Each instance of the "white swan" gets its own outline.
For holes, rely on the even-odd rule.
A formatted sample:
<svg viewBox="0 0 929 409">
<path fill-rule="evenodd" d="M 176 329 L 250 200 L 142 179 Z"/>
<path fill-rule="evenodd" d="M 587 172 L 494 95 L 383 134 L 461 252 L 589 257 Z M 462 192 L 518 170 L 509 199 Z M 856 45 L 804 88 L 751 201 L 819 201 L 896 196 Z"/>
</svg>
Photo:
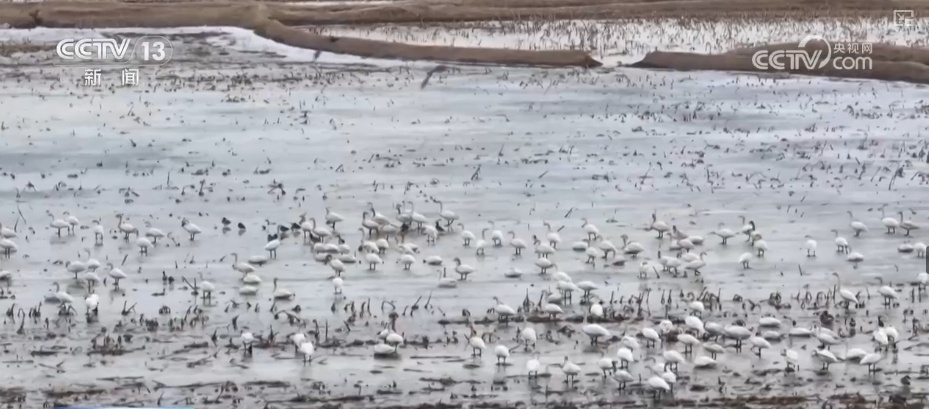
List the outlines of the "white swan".
<svg viewBox="0 0 929 409">
<path fill-rule="evenodd" d="M 416 262 L 416 258 L 411 254 L 404 254 L 398 259 L 398 263 L 399 263 L 403 264 L 404 268 L 404 270 L 409 270 L 414 263 Z"/>
<path fill-rule="evenodd" d="M 376 211 L 372 202 L 367 202 L 368 209 L 372 216 L 372 220 L 379 225 L 386 225 L 391 223 L 391 220 L 387 217 L 379 212 Z"/>
<path fill-rule="evenodd" d="M 273 295 L 273 299 L 284 300 L 289 300 L 294 298 L 295 294 L 291 291 L 282 288 L 278 288 L 278 278 L 274 278 L 273 283 L 274 288 Z"/>
<path fill-rule="evenodd" d="M 446 222 L 446 226 L 449 227 L 456 221 L 459 219 L 459 216 L 455 213 L 451 211 L 444 208 L 444 202 L 436 200 L 440 207 L 440 215 Z"/>
<path fill-rule="evenodd" d="M 528 375 L 530 379 L 538 377 L 538 372 L 541 366 L 539 359 L 541 353 L 535 352 L 532 359 L 528 360 L 526 364 L 526 368 Z"/>
<path fill-rule="evenodd" d="M 93 220 L 94 225 L 92 231 L 94 235 L 95 244 L 102 244 L 105 234 L 105 228 L 101 225 L 99 220 Z"/>
<path fill-rule="evenodd" d="M 86 296 L 84 300 L 87 308 L 88 314 L 95 311 L 98 308 L 100 299 L 99 295 L 93 293 Z"/>
<path fill-rule="evenodd" d="M 843 237 L 839 236 L 838 230 L 834 229 L 830 231 L 835 234 L 834 242 L 836 246 L 836 252 L 840 252 L 847 253 L 849 245 L 848 240 Z"/>
<path fill-rule="evenodd" d="M 539 258 L 533 263 L 540 268 L 540 274 L 545 274 L 548 269 L 556 266 L 556 263 L 547 258 Z"/>
<path fill-rule="evenodd" d="M 911 231 L 920 229 L 920 226 L 911 220 L 906 220 L 902 211 L 899 212 L 900 220 L 899 227 L 905 230 L 905 236 L 909 236 Z"/>
<path fill-rule="evenodd" d="M 57 230 L 57 234 L 60 238 L 62 229 L 66 229 L 70 232 L 71 225 L 64 220 L 56 218 L 51 212 L 47 212 L 47 215 L 53 219 L 50 223 L 50 227 Z"/>
<path fill-rule="evenodd" d="M 588 236 L 588 240 L 595 240 L 600 234 L 598 228 L 594 225 L 588 222 L 589 221 L 585 218 L 582 219 L 583 222 L 582 227 Z"/>
<path fill-rule="evenodd" d="M 439 278 L 437 286 L 440 288 L 457 288 L 458 281 L 452 278 L 447 277 L 447 268 L 443 268 L 438 270 Z"/>
<path fill-rule="evenodd" d="M 497 345 L 494 351 L 497 358 L 497 365 L 505 365 L 507 359 L 510 355 L 509 348 L 504 345 Z"/>
<path fill-rule="evenodd" d="M 86 272 L 84 275 L 84 279 L 87 283 L 87 286 L 90 291 L 92 291 L 94 287 L 103 281 L 100 278 L 96 273 L 92 272 Z"/>
<path fill-rule="evenodd" d="M 10 258 L 12 254 L 18 250 L 17 246 L 12 240 L 5 238 L 0 238 L 0 249 L 5 257 Z"/>
<path fill-rule="evenodd" d="M 454 260 L 455 264 L 456 262 L 455 271 L 459 275 L 461 280 L 466 280 L 469 275 L 475 272 L 474 268 L 468 265 L 462 264 L 461 260 L 457 256 Z"/>
<path fill-rule="evenodd" d="M 645 248 L 641 244 L 637 242 L 629 242 L 629 236 L 624 234 L 621 237 L 623 241 L 623 250 L 624 254 L 630 255 L 631 258 L 636 258 L 638 254 L 644 252 Z"/>
<path fill-rule="evenodd" d="M 613 378 L 619 385 L 618 390 L 625 390 L 627 383 L 636 380 L 628 371 L 621 369 L 617 369 L 619 370 L 614 371 Z"/>
<path fill-rule="evenodd" d="M 846 260 L 853 263 L 853 268 L 857 268 L 859 263 L 863 261 L 864 261 L 864 255 L 858 252 L 852 252 L 847 255 Z M 851 250 L 851 248 L 848 249 Z"/>
<path fill-rule="evenodd" d="M 493 299 L 496 303 L 493 310 L 505 323 L 509 318 L 516 316 L 517 312 L 511 307 L 501 302 L 498 297 L 494 296 Z"/>
<path fill-rule="evenodd" d="M 250 264 L 245 262 L 241 263 L 238 262 L 238 254 L 234 252 L 230 253 L 234 258 L 233 266 L 232 264 L 233 269 L 241 273 L 246 274 L 254 272 L 256 268 Z"/>
<path fill-rule="evenodd" d="M 66 210 L 63 214 L 65 217 L 65 221 L 69 226 L 69 234 L 74 234 L 75 232 L 75 227 L 77 227 L 80 223 L 78 219 L 67 211 Z"/>
<path fill-rule="evenodd" d="M 645 337 L 646 346 L 653 346 L 658 343 L 661 343 L 661 339 L 658 333 L 655 329 L 651 328 L 643 328 L 641 332 L 644 339 Z"/>
<path fill-rule="evenodd" d="M 469 344 L 472 349 L 472 356 L 482 356 L 483 349 L 486 349 L 486 344 L 482 338 L 478 336 L 476 331 L 472 327 L 472 333 L 469 339 Z"/>
<path fill-rule="evenodd" d="M 822 370 L 827 371 L 829 366 L 834 363 L 838 362 L 838 360 L 833 353 L 826 349 L 817 349 L 814 351 L 814 355 L 823 365 Z"/>
<path fill-rule="evenodd" d="M 757 350 L 756 355 L 760 357 L 763 349 L 771 349 L 771 344 L 767 340 L 760 336 L 756 335 L 751 337 L 749 341 L 752 345 L 752 350 Z"/>
<path fill-rule="evenodd" d="M 383 264 L 384 262 L 377 254 L 373 253 L 367 253 L 364 257 L 366 262 L 369 266 L 369 271 L 375 271 L 378 264 Z"/>
<path fill-rule="evenodd" d="M 128 277 L 122 270 L 116 267 L 111 263 L 107 263 L 108 270 L 108 276 L 114 280 L 114 288 L 118 289 L 120 280 L 128 279 Z"/>
<path fill-rule="evenodd" d="M 493 242 L 493 247 L 501 247 L 504 239 L 504 235 L 502 231 L 495 229 L 491 231 L 491 238 Z M 495 225 L 493 221 L 490 222 L 492 229 Z"/>
<path fill-rule="evenodd" d="M 655 375 L 655 376 L 650 377 L 647 381 L 648 386 L 653 392 L 656 396 L 666 392 L 670 392 L 670 386 L 665 379 L 660 376 Z"/>
<path fill-rule="evenodd" d="M 752 235 L 756 230 L 756 226 L 753 221 L 749 221 L 746 224 L 746 218 L 743 216 L 739 216 L 742 223 L 742 228 L 741 226 L 740 232 L 748 237 L 748 241 L 750 241 Z"/>
<path fill-rule="evenodd" d="M 9 239 L 11 239 L 17 237 L 17 233 L 13 230 L 6 227 L 1 223 L 0 224 L 0 238 Z"/>
<path fill-rule="evenodd" d="M 864 223 L 855 220 L 852 211 L 846 211 L 849 215 L 849 220 L 850 220 L 849 224 L 855 233 L 854 236 L 857 237 L 863 232 L 868 232 L 868 227 Z"/>
<path fill-rule="evenodd" d="M 153 244 L 157 244 L 158 239 L 166 237 L 166 234 L 159 229 L 155 228 L 149 226 L 145 234 L 146 237 L 151 239 Z"/>
<path fill-rule="evenodd" d="M 635 363 L 635 358 L 633 352 L 630 348 L 624 347 L 620 347 L 617 351 L 617 357 L 620 363 L 620 368 L 628 368 L 628 363 Z"/>
<path fill-rule="evenodd" d="M 481 231 L 481 239 L 478 240 L 474 246 L 475 250 L 475 254 L 479 256 L 485 256 L 485 249 L 487 245 L 486 239 L 486 233 L 489 229 L 486 228 Z"/>
<path fill-rule="evenodd" d="M 859 362 L 860 365 L 867 365 L 869 373 L 877 371 L 875 370 L 877 369 L 873 367 L 882 360 L 883 356 L 881 353 L 873 352 L 868 354 L 861 358 Z"/>
<path fill-rule="evenodd" d="M 515 231 L 509 231 L 508 233 L 511 237 L 510 246 L 514 248 L 515 255 L 521 255 L 521 251 L 527 247 L 526 243 L 521 239 L 516 237 Z"/>
<path fill-rule="evenodd" d="M 695 274 L 700 275 L 701 273 L 699 269 L 706 266 L 706 262 L 703 257 L 708 253 L 706 252 L 701 252 L 699 258 L 695 260 L 689 262 L 684 265 L 685 270 L 692 270 Z"/>
<path fill-rule="evenodd" d="M 709 368 L 717 366 L 717 361 L 711 357 L 705 356 L 700 356 L 695 358 L 693 362 L 695 368 Z"/>
<path fill-rule="evenodd" d="M 269 257 L 272 258 L 276 258 L 277 254 L 276 252 L 279 247 L 280 247 L 281 243 L 280 239 L 276 239 L 269 241 L 264 247 L 265 251 L 269 252 Z"/>
<path fill-rule="evenodd" d="M 913 244 L 913 247 L 916 253 L 916 257 L 919 258 L 924 258 L 926 257 L 926 253 L 927 245 L 922 242 L 918 242 Z"/>
<path fill-rule="evenodd" d="M 334 230 L 337 223 L 344 221 L 344 217 L 337 213 L 331 211 L 330 208 L 326 207 L 326 213 L 325 217 L 326 223 L 330 225 Z"/>
<path fill-rule="evenodd" d="M 563 310 L 557 305 L 547 302 L 550 300 L 545 296 L 552 295 L 548 290 L 542 290 L 543 299 L 543 303 L 541 307 L 542 312 L 550 316 L 551 319 L 555 319 L 556 316 L 560 314 L 564 314 Z"/>
<path fill-rule="evenodd" d="M 693 330 L 700 334 L 705 333 L 704 325 L 701 319 L 695 316 L 689 316 L 685 318 L 685 324 L 688 328 Z"/>
<path fill-rule="evenodd" d="M 535 253 L 541 257 L 547 258 L 549 255 L 554 254 L 556 250 L 552 246 L 547 243 L 544 243 L 535 235 L 532 236 L 535 247 L 536 245 Z"/>
<path fill-rule="evenodd" d="M 565 356 L 561 368 L 567 379 L 568 384 L 571 385 L 575 380 L 577 375 L 581 373 L 581 367 L 571 362 L 567 356 Z"/>
<path fill-rule="evenodd" d="M 87 253 L 87 261 L 84 263 L 87 265 L 87 269 L 91 271 L 97 271 L 98 268 L 100 268 L 100 261 L 90 256 L 90 249 L 84 249 L 84 252 Z"/>
<path fill-rule="evenodd" d="M 248 263 L 253 265 L 260 266 L 266 263 L 270 259 L 266 256 L 262 255 L 254 255 L 249 257 L 247 261 Z"/>
<path fill-rule="evenodd" d="M 585 263 L 591 264 L 595 264 L 595 260 L 599 258 L 606 258 L 606 253 L 596 247 L 588 247 L 585 252 L 587 259 Z"/>
<path fill-rule="evenodd" d="M 755 240 L 753 246 L 756 251 L 758 257 L 764 257 L 766 252 L 769 249 L 765 240 Z"/>
<path fill-rule="evenodd" d="M 140 237 L 136 239 L 135 245 L 139 248 L 140 254 L 145 255 L 149 255 L 149 249 L 153 247 L 152 242 L 148 239 L 144 237 Z"/>
<path fill-rule="evenodd" d="M 525 346 L 525 349 L 528 350 L 530 342 L 534 348 L 537 341 L 537 334 L 534 328 L 527 326 L 518 332 L 519 337 L 522 341 Z"/>
<path fill-rule="evenodd" d="M 118 214 L 117 217 L 118 221 L 117 228 L 120 232 L 124 234 L 124 238 L 127 242 L 129 238 L 129 234 L 134 233 L 138 234 L 138 229 L 130 223 L 124 221 L 124 214 Z"/>
<path fill-rule="evenodd" d="M 658 232 L 657 239 L 662 239 L 665 233 L 670 229 L 669 225 L 665 222 L 657 219 L 657 212 L 653 212 L 651 216 L 652 221 L 649 226 L 649 230 L 654 230 Z"/>
<path fill-rule="evenodd" d="M 750 263 L 753 257 L 753 254 L 749 252 L 745 252 L 747 253 L 744 253 L 740 256 L 738 261 L 740 265 L 741 265 L 743 269 L 749 269 L 750 267 Z"/>
<path fill-rule="evenodd" d="M 73 273 L 76 281 L 78 278 L 78 274 L 83 272 L 87 270 L 86 263 L 79 261 L 74 261 L 72 262 L 70 261 L 65 264 L 66 269 L 69 273 Z"/>
<path fill-rule="evenodd" d="M 856 294 L 846 288 L 842 288 L 841 277 L 836 271 L 831 274 L 836 277 L 837 283 L 838 293 L 841 298 L 845 304 L 845 308 L 848 309 L 851 303 L 858 304 L 858 300 Z"/>
<path fill-rule="evenodd" d="M 190 222 L 185 217 L 181 222 L 182 227 L 190 236 L 191 241 L 195 240 L 196 235 L 202 233 L 202 229 L 196 225 Z"/>
<path fill-rule="evenodd" d="M 887 230 L 886 234 L 893 234 L 896 232 L 896 228 L 900 226 L 900 221 L 892 217 L 885 217 L 883 206 L 881 209 L 882 217 L 881 221 Z"/>
<path fill-rule="evenodd" d="M 315 218 L 309 218 L 309 223 L 310 221 L 311 227 L 310 232 L 315 235 L 321 238 L 327 238 L 332 236 L 332 231 L 324 227 L 318 227 Z"/>
<path fill-rule="evenodd" d="M 724 227 L 724 223 L 719 223 L 717 230 L 711 233 L 721 238 L 721 245 L 726 245 L 729 238 L 735 237 L 736 233 L 729 229 Z"/>
<path fill-rule="evenodd" d="M 373 347 L 374 353 L 375 358 L 381 358 L 394 356 L 397 354 L 398 350 L 396 346 L 389 345 L 385 343 L 378 343 Z"/>
<path fill-rule="evenodd" d="M 897 300 L 899 294 L 890 286 L 883 284 L 883 277 L 877 277 L 880 286 L 878 292 L 883 298 L 885 306 L 889 306 L 892 302 Z"/>
<path fill-rule="evenodd" d="M 312 361 L 312 356 L 315 351 L 314 345 L 309 340 L 300 345 L 299 352 L 303 355 L 303 359 L 304 365 Z"/>
<path fill-rule="evenodd" d="M 546 237 L 549 243 L 552 248 L 557 249 L 558 244 L 560 244 L 562 240 L 560 236 L 557 232 L 552 230 L 551 223 L 545 222 L 542 224 L 547 228 L 548 232 Z"/>
<path fill-rule="evenodd" d="M 408 203 L 410 206 L 410 210 L 409 212 L 411 221 L 417 223 L 418 227 L 421 228 L 430 220 L 424 215 L 415 211 L 415 204 L 411 201 L 406 201 L 403 203 Z"/>
<path fill-rule="evenodd" d="M 461 231 L 460 235 L 463 240 L 463 247 L 469 247 L 472 241 L 476 239 L 476 237 L 472 231 L 466 230 L 463 223 L 457 223 Z"/>
<path fill-rule="evenodd" d="M 207 300 L 212 300 L 212 295 L 216 288 L 214 284 L 209 281 L 203 279 L 203 275 L 202 271 L 199 275 L 201 281 L 199 282 L 198 287 L 203 293 L 203 298 Z"/>
<path fill-rule="evenodd" d="M 807 240 L 805 243 L 805 248 L 807 253 L 807 257 L 811 258 L 816 256 L 817 242 L 809 235 L 804 236 Z"/>
<path fill-rule="evenodd" d="M 71 304 L 74 300 L 72 296 L 68 294 L 66 290 L 62 291 L 59 284 L 56 281 L 55 286 L 55 292 L 54 297 L 59 303 L 64 304 Z"/>
<path fill-rule="evenodd" d="M 522 270 L 519 269 L 519 268 L 513 267 L 504 273 L 504 277 L 507 278 L 520 278 L 523 274 Z"/>
<path fill-rule="evenodd" d="M 581 328 L 583 332 L 590 337 L 592 345 L 598 345 L 600 338 L 607 339 L 611 337 L 611 333 L 607 329 L 602 326 L 598 324 L 588 324 Z"/>
<path fill-rule="evenodd" d="M 602 236 L 598 236 L 600 241 L 597 246 L 604 254 L 603 259 L 607 258 L 610 253 L 616 255 L 617 249 L 615 245 L 610 240 L 606 239 Z"/>
</svg>

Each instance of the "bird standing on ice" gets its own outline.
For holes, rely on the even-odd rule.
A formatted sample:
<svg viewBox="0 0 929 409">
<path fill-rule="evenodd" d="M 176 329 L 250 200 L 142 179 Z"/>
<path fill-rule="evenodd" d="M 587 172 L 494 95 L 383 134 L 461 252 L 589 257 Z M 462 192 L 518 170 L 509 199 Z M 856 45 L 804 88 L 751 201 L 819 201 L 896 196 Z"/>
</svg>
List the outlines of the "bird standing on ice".
<svg viewBox="0 0 929 409">
<path fill-rule="evenodd" d="M 182 228 L 189 233 L 191 241 L 195 240 L 195 235 L 202 233 L 202 231 L 199 227 L 192 223 L 190 223 L 186 218 L 182 220 Z"/>
<path fill-rule="evenodd" d="M 807 240 L 805 244 L 805 248 L 807 253 L 807 257 L 811 258 L 816 257 L 817 242 L 809 235 L 804 236 Z"/>
</svg>

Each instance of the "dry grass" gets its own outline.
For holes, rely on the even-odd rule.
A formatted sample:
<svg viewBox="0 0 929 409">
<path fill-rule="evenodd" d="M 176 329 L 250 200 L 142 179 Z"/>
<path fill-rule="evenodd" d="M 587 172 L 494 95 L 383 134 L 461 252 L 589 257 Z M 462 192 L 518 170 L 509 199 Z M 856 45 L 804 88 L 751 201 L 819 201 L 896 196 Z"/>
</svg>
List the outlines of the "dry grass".
<svg viewBox="0 0 929 409">
<path fill-rule="evenodd" d="M 54 46 L 44 45 L 40 45 L 23 42 L 0 42 L 0 56 L 7 57 L 20 53 L 34 53 L 54 50 Z"/>
</svg>

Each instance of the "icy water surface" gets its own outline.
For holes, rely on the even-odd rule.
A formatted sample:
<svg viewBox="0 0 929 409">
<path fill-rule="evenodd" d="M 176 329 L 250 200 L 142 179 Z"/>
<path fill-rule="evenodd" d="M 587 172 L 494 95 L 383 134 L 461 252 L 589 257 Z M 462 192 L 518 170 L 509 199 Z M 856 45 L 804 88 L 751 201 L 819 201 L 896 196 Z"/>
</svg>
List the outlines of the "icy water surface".
<svg viewBox="0 0 929 409">
<path fill-rule="evenodd" d="M 880 208 L 925 227 L 927 210 L 925 125 L 929 90 L 905 84 L 626 70 L 589 71 L 463 68 L 437 74 L 420 90 L 425 71 L 394 68 L 342 70 L 299 65 L 220 70 L 179 66 L 144 74 L 141 86 L 88 89 L 79 84 L 81 72 L 34 68 L 3 72 L 0 222 L 17 232 L 17 251 L 0 265 L 13 276 L 0 305 L 8 314 L 2 327 L 4 401 L 29 406 L 45 402 L 109 404 L 184 404 L 304 407 L 326 404 L 404 406 L 422 403 L 523 405 L 615 403 L 674 406 L 701 399 L 704 405 L 816 405 L 819 398 L 858 403 L 923 396 L 921 367 L 928 364 L 922 334 L 913 332 L 913 316 L 926 322 L 926 296 L 916 297 L 914 284 L 925 263 L 915 253 L 898 253 L 898 245 L 925 241 L 923 230 L 885 235 Z M 673 395 L 654 401 L 644 382 L 652 376 L 644 357 L 662 358 L 662 348 L 685 351 L 680 342 L 637 350 L 629 371 L 635 378 L 623 393 L 596 365 L 601 356 L 581 331 L 586 310 L 578 293 L 554 322 L 532 308 L 519 316 L 535 320 L 543 377 L 529 381 L 524 365 L 532 356 L 513 339 L 524 323 L 495 323 L 493 296 L 514 308 L 538 300 L 543 289 L 555 290 L 555 270 L 599 286 L 594 292 L 608 309 L 608 357 L 615 357 L 620 338 L 654 326 L 668 314 L 682 327 L 691 295 L 719 294 L 721 306 L 707 300 L 703 321 L 758 329 L 759 316 L 776 316 L 784 325 L 775 331 L 826 324 L 846 338 L 830 348 L 841 358 L 848 347 L 874 351 L 871 334 L 881 313 L 901 334 L 896 350 L 887 352 L 872 376 L 864 365 L 840 361 L 824 372 L 813 355 L 816 339 L 785 337 L 757 356 L 728 340 L 715 368 L 695 370 L 691 359 L 707 354 L 698 348 L 679 368 Z M 233 269 L 231 253 L 263 256 L 267 235 L 304 215 L 323 221 L 327 207 L 346 218 L 336 229 L 353 249 L 361 243 L 360 222 L 369 201 L 379 213 L 395 218 L 395 204 L 408 200 L 431 221 L 440 219 L 438 199 L 479 239 L 483 229 L 511 231 L 530 246 L 516 257 L 507 237 L 499 249 L 488 245 L 483 257 L 464 247 L 456 224 L 432 245 L 418 232 L 405 238 L 421 247 L 411 270 L 404 271 L 394 238 L 374 273 L 363 263 L 346 266 L 342 296 L 333 294 L 332 269 L 321 262 L 299 234 L 283 238 L 275 259 L 256 269 L 263 282 L 256 296 L 239 296 L 242 274 Z M 706 252 L 701 276 L 663 273 L 656 259 L 677 254 L 648 227 L 653 212 L 669 225 L 706 240 L 692 252 Z M 96 274 L 106 278 L 108 261 L 129 275 L 116 291 L 111 280 L 97 287 L 100 317 L 88 323 L 83 300 L 88 293 L 66 269 L 65 262 L 88 259 L 84 249 L 103 264 Z M 571 250 L 572 243 L 585 239 L 584 217 L 620 249 L 624 233 L 647 250 L 618 267 Z M 741 234 L 724 246 L 712 233 L 722 223 L 738 233 L 742 216 L 754 222 L 768 249 L 744 270 L 737 260 L 752 249 Z M 146 224 L 170 233 L 144 256 L 117 232 L 117 213 L 144 232 Z M 395 328 L 407 341 L 395 359 L 374 359 L 372 348 L 391 311 L 398 313 Z M 558 264 L 546 275 L 539 275 L 531 237 L 546 238 L 545 221 L 561 232 L 562 243 L 550 259 Z M 847 312 L 830 301 L 801 299 L 834 289 L 833 271 L 840 273 L 843 287 L 860 294 L 864 304 Z M 476 271 L 454 288 L 438 288 L 439 270 L 421 260 L 439 255 L 454 278 L 456 256 Z M 59 316 L 57 307 L 44 302 L 40 318 L 22 317 L 55 291 L 55 282 L 74 297 L 74 316 Z M 285 335 L 306 331 L 317 346 L 312 363 L 305 365 Z M 482 358 L 472 358 L 463 314 L 469 312 L 488 344 Z M 835 228 L 865 260 L 856 268 L 832 245 Z M 185 283 L 201 275 L 217 287 L 211 303 L 199 299 Z M 58 234 L 48 224 L 67 211 L 81 220 L 74 234 Z M 238 348 L 243 329 L 266 338 L 274 331 L 276 344 L 257 340 L 251 357 Z M 881 306 L 878 278 L 896 286 L 900 300 L 886 308 Z M 561 365 L 566 356 L 583 369 L 574 387 L 566 385 Z M 293 300 L 272 302 L 272 280 L 296 294 Z M 786 372 L 782 349 L 799 353 L 799 371 Z M 506 365 L 495 365 L 494 346 L 513 347 Z M 871 229 L 855 238 L 847 210 Z M 183 217 L 203 229 L 193 242 L 181 226 Z M 102 244 L 94 246 L 94 219 L 108 229 Z M 807 257 L 806 235 L 819 242 L 816 257 Z M 104 346 L 106 337 L 128 335 L 120 346 Z M 306 320 L 302 329 L 271 308 Z M 515 267 L 524 272 L 521 278 L 504 277 Z M 824 310 L 835 317 L 835 323 L 819 320 Z M 900 384 L 906 374 L 914 381 L 910 388 Z"/>
</svg>

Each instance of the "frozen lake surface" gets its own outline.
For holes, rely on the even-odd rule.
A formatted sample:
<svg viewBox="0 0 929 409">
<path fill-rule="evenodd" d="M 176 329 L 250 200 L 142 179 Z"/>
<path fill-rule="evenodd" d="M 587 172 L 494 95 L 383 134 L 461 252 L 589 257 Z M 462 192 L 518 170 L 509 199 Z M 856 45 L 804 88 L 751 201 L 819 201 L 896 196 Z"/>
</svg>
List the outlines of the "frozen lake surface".
<svg viewBox="0 0 929 409">
<path fill-rule="evenodd" d="M 915 283 L 926 261 L 897 247 L 925 241 L 927 207 L 925 126 L 929 112 L 927 88 L 899 83 L 622 69 L 554 70 L 461 67 L 438 73 L 421 89 L 429 65 L 390 62 L 348 66 L 333 60 L 319 64 L 265 64 L 221 69 L 209 64 L 180 63 L 143 71 L 139 86 L 119 87 L 119 70 L 105 70 L 100 88 L 82 85 L 82 69 L 41 66 L 3 68 L 0 156 L 0 223 L 16 232 L 17 251 L 0 265 L 11 277 L 0 302 L 4 312 L 2 400 L 64 403 L 172 405 L 247 402 L 248 406 L 309 407 L 327 402 L 386 407 L 423 403 L 524 405 L 605 403 L 663 405 L 817 405 L 829 397 L 845 403 L 923 397 L 926 364 L 925 324 L 927 295 L 917 296 Z M 622 335 L 634 336 L 670 316 L 683 332 L 690 294 L 719 294 L 720 306 L 707 300 L 703 321 L 785 334 L 792 328 L 828 326 L 842 338 L 830 349 L 841 358 L 850 347 L 872 352 L 878 315 L 901 334 L 870 376 L 866 366 L 842 359 L 824 372 L 813 354 L 816 338 L 773 338 L 759 358 L 728 339 L 714 369 L 694 369 L 693 359 L 707 354 L 698 347 L 679 367 L 673 394 L 656 403 L 648 392 L 649 355 L 665 362 L 664 348 L 685 351 L 681 341 L 637 350 L 629 371 L 635 379 L 624 392 L 596 366 L 601 356 L 582 331 L 587 310 L 578 293 L 554 322 L 528 307 L 533 323 L 496 323 L 493 296 L 514 308 L 539 301 L 542 289 L 557 290 L 556 270 L 594 285 L 611 318 L 600 324 L 612 334 L 600 347 L 615 359 Z M 327 207 L 347 219 L 336 228 L 353 251 L 361 242 L 360 222 L 369 201 L 379 213 L 394 219 L 396 204 L 409 200 L 431 222 L 441 219 L 437 199 L 480 239 L 482 229 L 512 231 L 529 247 L 517 258 L 507 238 L 499 249 L 488 245 L 483 257 L 464 247 L 456 224 L 432 245 L 418 232 L 404 239 L 420 246 L 413 268 L 404 271 L 394 239 L 374 273 L 363 263 L 345 266 L 343 295 L 333 294 L 332 271 L 299 235 L 283 237 L 276 257 L 256 270 L 263 281 L 257 295 L 239 295 L 243 275 L 233 269 L 231 253 L 263 256 L 268 234 L 306 215 L 323 221 Z M 692 252 L 705 252 L 701 275 L 674 276 L 661 270 L 658 254 L 674 257 L 669 240 L 646 230 L 652 216 L 706 241 Z M 619 267 L 614 256 L 591 265 L 571 245 L 586 238 L 584 218 L 622 250 L 622 234 L 646 249 Z M 110 262 L 127 274 L 116 291 L 111 280 L 98 286 L 99 317 L 85 317 L 86 285 L 79 285 L 64 264 L 89 258 L 104 264 L 96 273 L 106 278 Z M 743 270 L 738 258 L 752 249 L 741 234 L 724 247 L 713 233 L 722 224 L 738 233 L 742 216 L 754 222 L 768 250 Z M 143 255 L 116 230 L 118 213 L 144 233 L 148 224 L 170 234 Z M 395 307 L 395 330 L 406 339 L 395 359 L 373 359 L 373 346 Z M 515 333 L 528 324 L 536 329 L 543 377 L 529 381 L 525 367 L 533 352 L 516 347 Z M 540 276 L 531 236 L 547 237 L 548 221 L 564 240 L 549 258 L 558 265 Z M 863 302 L 847 312 L 830 301 L 800 299 L 834 289 L 834 271 Z M 454 288 L 439 288 L 439 268 L 422 263 L 428 256 L 442 256 L 450 277 L 455 277 L 455 256 L 476 270 Z M 479 333 L 491 334 L 483 358 L 472 358 L 462 310 L 469 311 Z M 304 365 L 285 335 L 303 331 L 317 345 L 312 364 Z M 59 316 L 57 307 L 43 301 L 57 284 L 74 298 L 74 316 Z M 908 236 L 884 233 L 881 210 L 921 226 Z M 210 304 L 194 295 L 182 280 L 207 279 L 217 287 Z M 833 228 L 865 259 L 857 268 L 835 249 Z M 81 221 L 73 234 L 57 235 L 50 223 L 67 211 Z M 274 331 L 276 344 L 257 340 L 251 357 L 238 348 L 243 329 L 266 339 Z M 569 387 L 560 366 L 566 356 L 582 368 L 578 383 Z M 881 306 L 878 278 L 895 287 L 900 299 L 889 307 Z M 272 301 L 273 280 L 296 295 L 289 301 Z M 784 348 L 798 352 L 799 371 L 785 372 Z M 513 347 L 506 365 L 495 365 L 494 346 Z M 181 225 L 185 218 L 203 230 L 192 242 Z M 870 228 L 855 238 L 847 211 Z M 93 219 L 107 229 L 102 245 L 94 245 Z M 759 329 L 762 315 L 779 318 L 782 327 Z M 272 307 L 305 320 L 306 326 L 292 325 Z M 818 242 L 816 257 L 807 257 L 806 235 Z M 515 267 L 524 272 L 521 278 L 505 277 Z M 123 339 L 104 348 L 106 336 Z"/>
</svg>

